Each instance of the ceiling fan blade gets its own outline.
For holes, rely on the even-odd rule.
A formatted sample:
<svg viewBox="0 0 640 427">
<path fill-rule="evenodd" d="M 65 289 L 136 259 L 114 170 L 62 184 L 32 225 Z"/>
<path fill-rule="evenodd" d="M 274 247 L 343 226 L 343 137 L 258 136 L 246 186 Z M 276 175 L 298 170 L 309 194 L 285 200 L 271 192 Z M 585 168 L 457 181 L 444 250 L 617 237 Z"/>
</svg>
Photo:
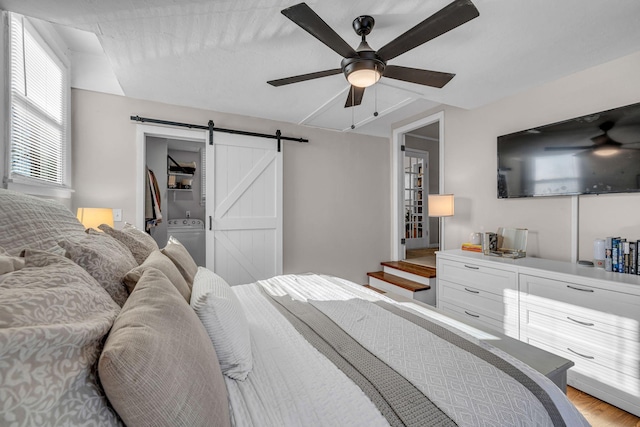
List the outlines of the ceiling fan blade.
<svg viewBox="0 0 640 427">
<path fill-rule="evenodd" d="M 291 20 L 303 29 L 343 57 L 351 57 L 357 55 L 356 51 L 343 39 L 304 2 L 282 10 L 281 13 Z"/>
<path fill-rule="evenodd" d="M 548 146 L 543 149 L 546 151 L 553 151 L 572 150 L 578 150 L 593 149 L 599 146 L 595 145 L 590 145 L 588 146 Z"/>
<path fill-rule="evenodd" d="M 479 16 L 479 12 L 470 0 L 456 0 L 450 4 L 396 38 L 378 50 L 377 54 L 386 61 L 388 61 L 416 47 L 453 29 Z"/>
<path fill-rule="evenodd" d="M 345 104 L 345 108 L 347 108 L 360 105 L 362 100 L 365 89 L 360 87 L 350 86 L 349 93 Z"/>
<path fill-rule="evenodd" d="M 342 69 L 331 69 L 333 70 L 328 70 L 295 76 L 274 80 L 268 81 L 267 83 L 273 86 L 277 87 L 289 84 L 301 82 L 314 79 L 333 75 L 342 73 Z"/>
<path fill-rule="evenodd" d="M 449 82 L 455 75 L 455 74 L 413 68 L 389 65 L 384 69 L 384 77 L 395 79 L 438 88 L 441 88 Z"/>
</svg>

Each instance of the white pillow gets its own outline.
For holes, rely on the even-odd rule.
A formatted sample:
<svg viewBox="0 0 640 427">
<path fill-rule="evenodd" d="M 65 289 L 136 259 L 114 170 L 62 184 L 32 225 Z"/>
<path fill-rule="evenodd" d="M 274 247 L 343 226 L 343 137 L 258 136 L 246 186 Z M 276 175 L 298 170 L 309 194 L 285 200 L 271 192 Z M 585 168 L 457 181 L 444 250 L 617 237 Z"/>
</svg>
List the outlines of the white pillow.
<svg viewBox="0 0 640 427">
<path fill-rule="evenodd" d="M 252 359 L 249 328 L 246 317 L 236 295 L 224 279 L 204 267 L 198 267 L 194 280 L 190 303 L 206 330 L 213 344 L 219 360 L 222 372 L 229 377 L 238 380 L 245 380 L 252 367 Z"/>
</svg>

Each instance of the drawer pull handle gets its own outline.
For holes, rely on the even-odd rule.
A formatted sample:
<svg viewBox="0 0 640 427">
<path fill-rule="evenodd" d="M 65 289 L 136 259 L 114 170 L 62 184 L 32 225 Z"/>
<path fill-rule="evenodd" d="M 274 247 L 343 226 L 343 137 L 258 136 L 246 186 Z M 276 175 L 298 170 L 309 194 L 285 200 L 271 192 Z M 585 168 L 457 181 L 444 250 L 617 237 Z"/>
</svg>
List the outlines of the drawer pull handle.
<svg viewBox="0 0 640 427">
<path fill-rule="evenodd" d="M 465 264 L 464 266 L 467 268 L 477 270 L 479 270 L 479 267 L 467 265 Z"/>
<path fill-rule="evenodd" d="M 569 285 L 567 285 L 568 288 L 584 292 L 594 292 L 594 290 L 592 289 L 585 289 L 579 288 Z"/>
<path fill-rule="evenodd" d="M 465 291 L 476 294 L 477 294 L 481 293 L 478 291 L 469 289 L 465 287 L 465 289 L 464 287 Z"/>
<path fill-rule="evenodd" d="M 595 359 L 595 357 L 591 356 L 589 356 L 579 353 L 575 351 L 570 348 L 568 348 L 566 349 L 573 353 L 581 357 L 588 359 Z"/>
<path fill-rule="evenodd" d="M 572 318 L 568 316 L 567 315 L 567 319 L 568 319 L 576 323 L 586 326 L 594 326 L 594 323 L 589 323 L 580 321 Z"/>
<path fill-rule="evenodd" d="M 469 313 L 469 312 L 465 310 L 464 312 L 468 315 L 476 318 L 479 318 L 480 316 L 475 314 Z"/>
</svg>

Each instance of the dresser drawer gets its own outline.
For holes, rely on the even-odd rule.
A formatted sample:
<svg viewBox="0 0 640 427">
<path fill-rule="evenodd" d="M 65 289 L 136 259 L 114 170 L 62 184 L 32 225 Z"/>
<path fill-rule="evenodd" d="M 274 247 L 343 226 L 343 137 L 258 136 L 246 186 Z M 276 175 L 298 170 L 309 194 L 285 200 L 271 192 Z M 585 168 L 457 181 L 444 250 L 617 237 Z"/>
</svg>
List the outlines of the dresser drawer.
<svg viewBox="0 0 640 427">
<path fill-rule="evenodd" d="M 450 282 L 446 280 L 441 280 L 440 285 L 440 300 L 452 303 L 459 306 L 469 308 L 475 313 L 480 313 L 493 318 L 499 321 L 509 318 L 517 317 L 518 310 L 517 308 L 518 304 L 517 299 L 491 293 L 481 289 Z"/>
<path fill-rule="evenodd" d="M 521 274 L 520 279 L 521 302 L 527 305 L 531 304 L 549 308 L 568 315 L 584 316 L 588 321 L 598 321 L 619 328 L 629 329 L 638 334 L 638 324 L 640 320 L 640 296 L 634 295 L 568 282 L 529 275 Z"/>
<path fill-rule="evenodd" d="M 575 305 L 558 302 L 549 302 L 544 305 L 525 303 L 525 297 L 520 307 L 521 319 L 521 327 L 526 328 L 530 325 L 549 328 L 561 327 L 565 330 L 570 329 L 567 333 L 571 335 L 574 334 L 585 338 L 591 334 L 596 333 L 613 341 L 619 339 L 627 340 L 635 343 L 640 346 L 638 323 L 630 319 L 619 318 L 615 315 L 596 313 L 591 309 L 586 309 Z"/>
<path fill-rule="evenodd" d="M 572 346 L 555 346 L 533 338 L 528 338 L 525 342 L 573 361 L 576 364 L 570 370 L 607 385 L 626 394 L 637 396 L 640 389 L 640 379 L 625 372 L 618 369 L 607 367 L 593 360 L 582 357 L 567 349 Z M 580 352 L 581 348 L 573 348 L 574 351 Z"/>
<path fill-rule="evenodd" d="M 505 270 L 494 268 L 471 262 L 457 262 L 449 260 L 442 260 L 438 265 L 438 278 L 442 278 L 449 282 L 457 283 L 463 285 L 469 286 L 502 296 L 506 290 L 511 290 L 514 294 L 517 290 L 517 277 L 514 271 Z"/>
<path fill-rule="evenodd" d="M 499 332 L 517 339 L 518 337 L 518 325 L 511 322 L 503 322 L 503 319 L 496 319 L 483 313 L 480 311 L 467 307 L 463 307 L 447 302 L 442 302 L 438 308 L 445 313 L 453 313 L 459 316 L 456 317 L 463 319 L 472 325 L 475 324 L 479 324 Z"/>
<path fill-rule="evenodd" d="M 622 338 L 597 331 L 591 330 L 587 327 L 573 323 L 556 320 L 535 312 L 528 312 L 529 320 L 520 332 L 523 339 L 531 340 L 548 345 L 573 355 L 570 360 L 582 359 L 598 365 L 615 370 L 635 378 L 640 378 L 640 342 Z"/>
</svg>

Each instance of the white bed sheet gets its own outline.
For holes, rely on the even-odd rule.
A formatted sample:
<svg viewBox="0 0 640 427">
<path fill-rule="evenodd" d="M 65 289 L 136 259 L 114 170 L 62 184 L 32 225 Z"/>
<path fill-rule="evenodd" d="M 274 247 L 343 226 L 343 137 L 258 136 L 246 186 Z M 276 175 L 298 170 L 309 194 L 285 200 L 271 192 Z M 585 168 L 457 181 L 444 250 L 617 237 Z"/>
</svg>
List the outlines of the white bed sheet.
<svg viewBox="0 0 640 427">
<path fill-rule="evenodd" d="M 235 426 L 271 427 L 276 426 L 389 426 L 388 422 L 361 389 L 304 339 L 264 296 L 255 284 L 232 287 L 242 304 L 250 327 L 253 362 L 253 368 L 245 381 L 238 381 L 225 377 Z"/>
</svg>

